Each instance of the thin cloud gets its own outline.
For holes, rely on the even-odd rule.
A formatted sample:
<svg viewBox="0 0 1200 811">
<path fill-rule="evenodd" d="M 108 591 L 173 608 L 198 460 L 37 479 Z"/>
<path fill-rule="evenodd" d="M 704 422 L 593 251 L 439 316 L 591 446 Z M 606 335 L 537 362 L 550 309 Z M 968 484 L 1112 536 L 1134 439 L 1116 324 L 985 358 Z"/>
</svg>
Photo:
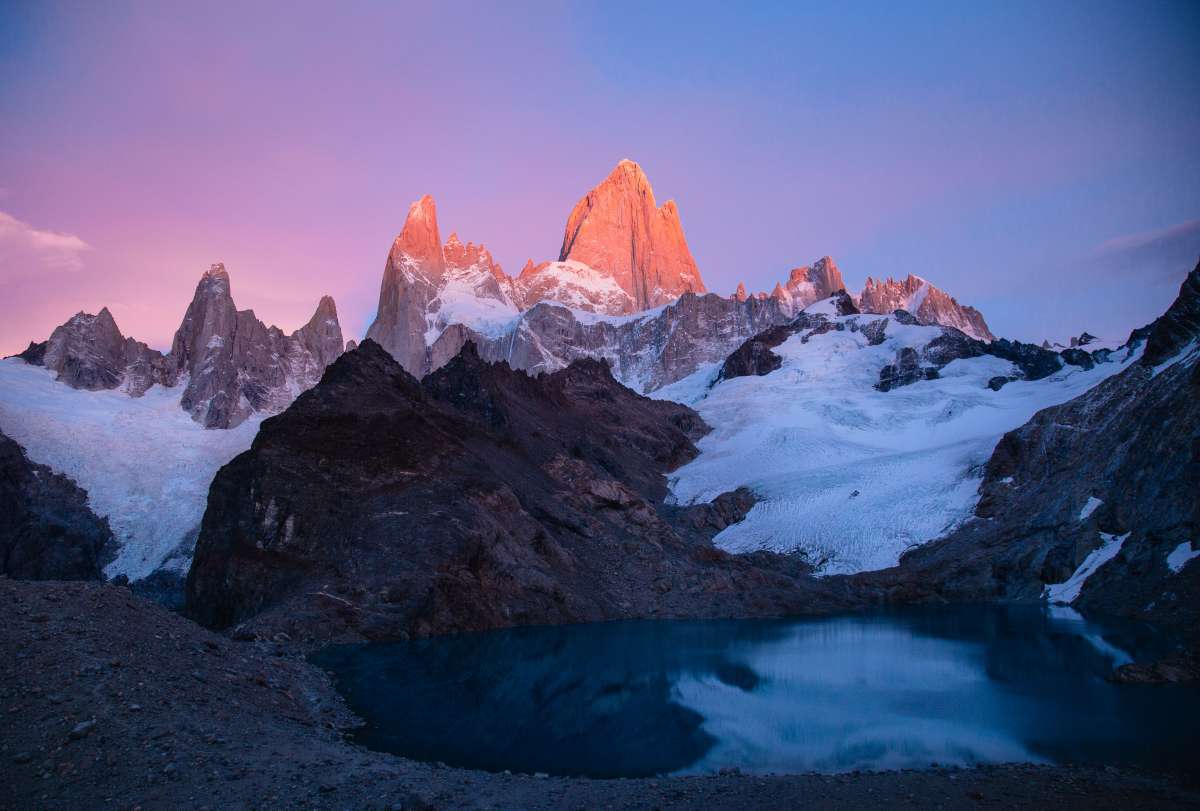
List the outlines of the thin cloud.
<svg viewBox="0 0 1200 811">
<path fill-rule="evenodd" d="M 9 281 L 46 272 L 75 272 L 83 267 L 85 254 L 93 249 L 79 237 L 71 234 L 39 229 L 12 216 L 6 212 L 0 210 L 0 278 Z"/>
<path fill-rule="evenodd" d="M 1121 236 L 1105 241 L 1096 249 L 1094 258 L 1102 268 L 1116 272 L 1129 272 L 1146 276 L 1158 276 L 1163 281 L 1177 280 L 1188 273 L 1200 258 L 1200 219 L 1193 219 L 1162 229 Z"/>
</svg>

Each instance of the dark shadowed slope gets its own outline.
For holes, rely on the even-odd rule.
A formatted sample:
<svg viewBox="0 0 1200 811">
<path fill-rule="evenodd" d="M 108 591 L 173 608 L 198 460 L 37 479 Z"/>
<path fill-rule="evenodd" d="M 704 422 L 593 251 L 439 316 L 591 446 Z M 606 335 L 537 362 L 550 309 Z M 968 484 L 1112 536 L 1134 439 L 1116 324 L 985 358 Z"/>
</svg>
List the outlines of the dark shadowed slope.
<svg viewBox="0 0 1200 811">
<path fill-rule="evenodd" d="M 262 427 L 252 448 L 221 470 L 214 482 L 188 582 L 188 612 L 214 628 L 245 622 L 244 633 L 286 632 L 298 638 L 392 638 L 506 626 L 660 616 L 763 616 L 826 610 L 847 604 L 810 579 L 800 561 L 768 555 L 731 557 L 712 548 L 706 537 L 750 506 L 743 494 L 686 511 L 666 507 L 664 474 L 696 454 L 691 438 L 705 429 L 693 410 L 640 397 L 616 382 L 604 362 L 580 360 L 562 371 L 537 377 L 480 360 L 472 346 L 420 384 L 371 340 L 330 366 L 320 384 Z"/>
<path fill-rule="evenodd" d="M 87 493 L 66 477 L 52 472 L 48 467 L 31 462 L 16 442 L 0 432 L 0 573 L 14 578 L 67 580 L 100 578 L 102 557 L 114 539 L 106 521 L 97 517 L 87 506 Z"/>
</svg>

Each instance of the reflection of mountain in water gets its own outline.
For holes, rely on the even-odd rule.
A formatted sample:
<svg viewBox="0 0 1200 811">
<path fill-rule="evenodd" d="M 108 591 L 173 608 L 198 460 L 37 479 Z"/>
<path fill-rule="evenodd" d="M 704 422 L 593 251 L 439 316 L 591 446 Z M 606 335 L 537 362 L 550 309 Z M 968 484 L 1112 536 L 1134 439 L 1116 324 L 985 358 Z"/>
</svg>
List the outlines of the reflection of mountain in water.
<svg viewBox="0 0 1200 811">
<path fill-rule="evenodd" d="M 672 686 L 684 673 L 702 672 L 737 689 L 754 689 L 758 676 L 723 653 L 733 639 L 761 645 L 786 632 L 786 626 L 769 623 L 709 622 L 624 622 L 593 625 L 527 628 L 392 644 L 330 649 L 317 656 L 317 663 L 335 672 L 339 685 L 352 707 L 369 722 L 359 737 L 365 745 L 421 759 L 487 769 L 599 776 L 642 776 L 677 771 L 700 759 L 715 741 L 702 727 L 703 717 L 673 701 Z"/>
<path fill-rule="evenodd" d="M 328 649 L 317 656 L 318 663 L 333 671 L 352 708 L 369 721 L 359 737 L 368 746 L 420 759 L 488 769 L 600 776 L 636 776 L 675 772 L 706 772 L 730 765 L 756 771 L 836 771 L 1021 760 L 1130 762 L 1133 757 L 1170 758 L 1169 751 L 1186 751 L 1177 728 L 1180 711 L 1196 718 L 1197 697 L 1182 692 L 1118 687 L 1103 680 L 1121 653 L 1109 639 L 1139 655 L 1159 646 L 1135 628 L 1102 638 L 1097 627 L 1074 616 L 1049 616 L 1036 608 L 969 607 L 794 622 L 644 622 L 520 629 L 399 644 Z"/>
</svg>

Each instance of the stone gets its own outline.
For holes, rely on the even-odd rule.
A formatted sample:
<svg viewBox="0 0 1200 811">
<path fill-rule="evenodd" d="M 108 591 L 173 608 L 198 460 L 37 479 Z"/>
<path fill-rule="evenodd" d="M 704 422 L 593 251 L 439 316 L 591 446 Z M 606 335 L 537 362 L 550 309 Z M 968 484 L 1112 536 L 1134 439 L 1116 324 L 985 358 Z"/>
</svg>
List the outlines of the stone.
<svg viewBox="0 0 1200 811">
<path fill-rule="evenodd" d="M 961 305 L 952 297 L 926 280 L 911 273 L 904 280 L 900 281 L 889 278 L 885 281 L 877 281 L 869 276 L 858 298 L 858 306 L 863 313 L 887 314 L 899 309 L 908 310 L 921 324 L 935 324 L 954 327 L 974 338 L 990 342 L 994 337 L 980 312 L 972 307 Z"/>
<path fill-rule="evenodd" d="M 115 547 L 115 540 L 107 521 L 96 516 L 88 506 L 86 492 L 65 476 L 55 473 L 48 467 L 31 462 L 19 444 L 0 432 L 0 574 L 19 579 L 46 580 L 93 580 L 101 578 L 101 568 Z"/>
<path fill-rule="evenodd" d="M 631 160 L 622 160 L 609 176 L 580 200 L 568 218 L 559 258 L 559 262 L 576 261 L 609 275 L 631 300 L 625 312 L 634 312 L 673 302 L 686 292 L 701 294 L 707 291 L 683 233 L 676 204 L 670 200 L 658 207 L 649 181 L 640 166 Z"/>
<path fill-rule="evenodd" d="M 207 428 L 233 428 L 254 413 L 278 413 L 290 403 L 296 391 L 307 389 L 318 381 L 326 366 L 342 353 L 343 341 L 334 301 L 329 295 L 322 298 L 309 322 L 289 336 L 257 319 L 252 310 L 237 310 L 232 299 L 230 276 L 222 264 L 216 264 L 203 274 L 181 324 L 175 334 L 170 355 L 178 374 L 186 374 L 188 383 L 181 397 L 181 406 Z"/>
</svg>

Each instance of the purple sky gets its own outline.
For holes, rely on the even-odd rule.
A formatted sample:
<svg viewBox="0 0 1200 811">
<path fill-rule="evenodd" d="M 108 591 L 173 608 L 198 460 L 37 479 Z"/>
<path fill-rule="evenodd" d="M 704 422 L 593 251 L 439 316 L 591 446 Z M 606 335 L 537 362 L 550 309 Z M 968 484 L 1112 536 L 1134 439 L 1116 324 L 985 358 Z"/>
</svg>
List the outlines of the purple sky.
<svg viewBox="0 0 1200 811">
<path fill-rule="evenodd" d="M 1101 2 L 737 4 L 603 3 L 558 4 L 238 3 L 214 11 L 202 3 L 8 3 L 0 6 L 0 354 L 18 351 L 78 310 L 109 306 L 123 331 L 165 348 L 205 267 L 222 260 L 231 272 L 236 303 L 289 330 L 306 321 L 322 292 L 335 295 L 347 337 L 360 337 L 372 315 L 386 252 L 412 199 L 434 194 L 443 231 L 486 244 L 510 273 L 527 259 L 555 259 L 569 209 L 624 156 L 642 163 L 661 201 L 676 198 L 690 244 L 709 288 L 726 294 L 740 281 L 766 291 L 792 267 L 830 253 L 855 289 L 869 276 L 921 274 L 984 312 L 995 333 L 1023 339 L 1062 338 L 1083 331 L 1120 336 L 1160 313 L 1200 254 L 1200 3 Z"/>
</svg>

